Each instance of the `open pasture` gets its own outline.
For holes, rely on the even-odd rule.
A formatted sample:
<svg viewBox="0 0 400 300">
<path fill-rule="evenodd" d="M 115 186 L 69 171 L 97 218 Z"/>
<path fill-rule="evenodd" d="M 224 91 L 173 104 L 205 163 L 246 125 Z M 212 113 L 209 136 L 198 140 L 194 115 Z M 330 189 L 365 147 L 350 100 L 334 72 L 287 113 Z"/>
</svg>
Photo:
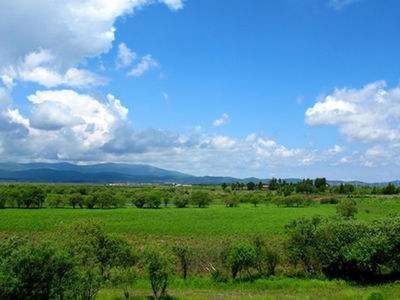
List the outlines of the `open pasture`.
<svg viewBox="0 0 400 300">
<path fill-rule="evenodd" d="M 111 233 L 115 233 L 138 237 L 156 236 L 199 239 L 227 236 L 238 236 L 245 237 L 256 234 L 265 234 L 270 236 L 283 234 L 284 226 L 292 220 L 302 217 L 321 216 L 334 216 L 336 212 L 336 205 L 316 203 L 308 207 L 278 207 L 273 204 L 260 204 L 256 207 L 249 204 L 243 204 L 233 208 L 228 208 L 223 205 L 212 205 L 208 208 L 202 209 L 191 207 L 179 209 L 172 206 L 155 209 L 140 209 L 133 207 L 110 209 L 74 209 L 70 208 L 46 209 L 8 209 L 0 210 L 0 232 L 51 232 L 63 225 L 85 219 L 95 219 L 103 222 L 107 231 Z M 400 201 L 393 199 L 371 198 L 357 198 L 358 210 L 356 219 L 369 221 L 400 212 Z"/>
</svg>

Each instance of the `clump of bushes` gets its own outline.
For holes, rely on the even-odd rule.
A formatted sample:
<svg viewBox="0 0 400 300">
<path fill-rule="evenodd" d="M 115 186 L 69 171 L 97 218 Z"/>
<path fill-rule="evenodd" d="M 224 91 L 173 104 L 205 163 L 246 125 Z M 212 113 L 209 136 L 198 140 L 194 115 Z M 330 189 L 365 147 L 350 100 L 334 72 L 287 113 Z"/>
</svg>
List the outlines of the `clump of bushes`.
<svg viewBox="0 0 400 300">
<path fill-rule="evenodd" d="M 146 266 L 154 297 L 157 299 L 167 296 L 167 289 L 168 285 L 169 277 L 172 272 L 172 263 L 171 259 L 168 254 L 164 253 L 159 250 L 155 249 L 147 249 L 145 256 L 146 256 L 145 260 Z"/>
<path fill-rule="evenodd" d="M 240 202 L 239 197 L 235 194 L 227 194 L 229 195 L 225 195 L 224 203 L 226 207 L 230 207 L 230 208 L 234 207 L 238 207 Z"/>
<path fill-rule="evenodd" d="M 189 199 L 188 195 L 184 194 L 177 194 L 179 195 L 175 195 L 174 201 L 174 205 L 178 208 L 184 208 L 188 206 L 189 204 Z"/>
<path fill-rule="evenodd" d="M 257 253 L 255 247 L 248 242 L 241 242 L 233 243 L 228 249 L 226 255 L 225 262 L 229 269 L 232 277 L 234 280 L 240 272 L 245 271 L 249 272 L 251 268 L 255 265 L 257 257 Z M 250 275 L 250 273 L 247 274 Z"/>
<path fill-rule="evenodd" d="M 272 245 L 268 245 L 266 239 L 259 235 L 257 235 L 252 239 L 252 243 L 256 251 L 255 267 L 257 270 L 259 276 L 268 276 L 275 275 L 275 271 L 279 260 L 279 253 Z"/>
<path fill-rule="evenodd" d="M 352 198 L 344 198 L 338 203 L 336 207 L 337 213 L 340 216 L 347 219 L 354 218 L 355 214 L 358 212 L 357 205 L 356 201 Z"/>
<path fill-rule="evenodd" d="M 179 262 L 182 275 L 183 279 L 187 279 L 189 269 L 192 262 L 193 254 L 193 252 L 189 245 L 184 243 L 178 243 L 173 246 L 172 250 L 174 254 L 177 258 Z"/>
<path fill-rule="evenodd" d="M 279 206 L 292 207 L 304 207 L 309 206 L 313 203 L 312 199 L 308 196 L 306 196 L 299 194 L 292 194 L 294 195 L 283 196 L 279 196 L 274 199 L 274 203 L 279 207 Z"/>
<path fill-rule="evenodd" d="M 163 199 L 163 194 L 159 191 L 151 191 L 147 192 L 141 193 L 136 194 L 133 202 L 137 208 L 149 208 L 154 209 L 159 208 L 162 203 Z"/>
<path fill-rule="evenodd" d="M 325 220 L 318 218 L 296 220 L 286 227 L 288 235 L 288 255 L 293 263 L 300 263 L 308 274 L 315 274 L 321 272 L 329 278 L 339 278 L 366 283 L 380 281 L 389 279 L 394 280 L 400 278 L 400 256 L 398 252 L 400 245 L 400 238 L 398 234 L 400 230 L 400 217 L 368 223 L 359 222 L 348 219 L 338 220 Z"/>
<path fill-rule="evenodd" d="M 323 196 L 325 197 L 320 197 L 318 200 L 320 204 L 337 204 L 339 202 L 337 198 L 338 197 L 332 196 Z"/>
<path fill-rule="evenodd" d="M 212 202 L 212 198 L 210 194 L 208 192 L 200 190 L 194 190 L 191 194 L 191 203 L 194 205 L 199 207 L 200 208 L 204 208 L 209 206 Z"/>
</svg>

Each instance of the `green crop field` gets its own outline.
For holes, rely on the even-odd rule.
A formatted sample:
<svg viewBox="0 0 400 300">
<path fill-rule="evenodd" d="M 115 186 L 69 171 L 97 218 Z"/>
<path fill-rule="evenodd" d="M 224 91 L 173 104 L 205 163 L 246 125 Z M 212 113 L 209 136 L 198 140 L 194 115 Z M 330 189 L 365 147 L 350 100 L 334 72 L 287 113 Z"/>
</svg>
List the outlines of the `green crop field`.
<svg viewBox="0 0 400 300">
<path fill-rule="evenodd" d="M 222 205 L 213 205 L 205 209 L 200 209 L 191 207 L 182 209 L 171 207 L 156 209 L 138 209 L 133 207 L 113 209 L 73 209 L 69 208 L 63 209 L 10 209 L 0 210 L 0 232 L 43 232 L 52 231 L 63 225 L 76 221 L 90 218 L 99 220 L 104 223 L 108 232 L 144 237 L 152 236 L 185 237 L 200 239 L 217 236 L 241 236 L 245 237 L 252 234 L 280 235 L 289 221 L 302 217 L 310 217 L 315 215 L 326 216 L 332 216 L 336 214 L 335 205 L 327 204 L 323 205 L 317 204 L 307 207 L 294 208 L 290 207 L 278 207 L 272 204 L 261 204 L 256 207 L 249 204 L 243 204 L 235 208 L 228 208 Z M 400 212 L 400 201 L 377 199 L 358 199 L 358 210 L 357 219 L 369 221 Z"/>
</svg>

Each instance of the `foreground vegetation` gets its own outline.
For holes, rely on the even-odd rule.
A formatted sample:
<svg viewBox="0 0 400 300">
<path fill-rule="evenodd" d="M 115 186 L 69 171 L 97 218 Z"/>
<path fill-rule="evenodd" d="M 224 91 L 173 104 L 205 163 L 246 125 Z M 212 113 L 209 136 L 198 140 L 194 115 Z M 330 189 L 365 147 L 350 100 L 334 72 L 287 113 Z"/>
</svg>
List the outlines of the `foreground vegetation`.
<svg viewBox="0 0 400 300">
<path fill-rule="evenodd" d="M 0 210 L 0 299 L 116 299 L 145 297 L 152 293 L 156 298 L 171 296 L 197 299 L 210 298 L 218 294 L 221 298 L 321 299 L 396 299 L 400 297 L 400 286 L 397 282 L 400 278 L 400 220 L 399 215 L 400 201 L 395 194 L 384 192 L 393 187 L 383 187 L 378 194 L 373 188 L 341 186 L 320 188 L 317 180 L 311 183 L 304 181 L 295 186 L 277 182 L 277 188 L 265 189 L 263 185 L 238 185 L 215 187 L 177 187 L 165 186 L 125 187 L 50 185 L 2 185 L 0 195 L 6 209 Z M 26 207 L 43 209 L 20 209 Z"/>
</svg>

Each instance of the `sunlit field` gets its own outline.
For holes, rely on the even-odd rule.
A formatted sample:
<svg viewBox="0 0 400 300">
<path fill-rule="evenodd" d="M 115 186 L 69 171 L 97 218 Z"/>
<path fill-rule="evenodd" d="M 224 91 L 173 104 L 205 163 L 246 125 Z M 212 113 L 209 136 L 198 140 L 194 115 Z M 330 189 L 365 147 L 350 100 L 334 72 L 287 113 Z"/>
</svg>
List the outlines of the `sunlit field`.
<svg viewBox="0 0 400 300">
<path fill-rule="evenodd" d="M 157 236 L 170 237 L 183 237 L 201 240 L 205 238 L 237 236 L 244 237 L 254 234 L 279 235 L 283 233 L 284 227 L 289 221 L 302 217 L 310 217 L 315 215 L 324 216 L 335 216 L 337 206 L 329 204 L 314 204 L 308 207 L 278 207 L 273 204 L 260 204 L 255 207 L 250 204 L 242 204 L 238 207 L 228 208 L 221 204 L 202 209 L 191 207 L 180 209 L 172 206 L 155 209 L 138 209 L 134 207 L 111 209 L 74 209 L 70 208 L 44 209 L 8 209 L 0 210 L 0 232 L 46 232 L 53 231 L 63 225 L 73 222 L 90 218 L 103 222 L 107 231 L 111 233 L 116 233 L 139 237 Z M 400 212 L 400 200 L 391 199 L 385 200 L 381 198 L 357 198 L 358 208 L 357 219 L 369 221 Z"/>
</svg>

